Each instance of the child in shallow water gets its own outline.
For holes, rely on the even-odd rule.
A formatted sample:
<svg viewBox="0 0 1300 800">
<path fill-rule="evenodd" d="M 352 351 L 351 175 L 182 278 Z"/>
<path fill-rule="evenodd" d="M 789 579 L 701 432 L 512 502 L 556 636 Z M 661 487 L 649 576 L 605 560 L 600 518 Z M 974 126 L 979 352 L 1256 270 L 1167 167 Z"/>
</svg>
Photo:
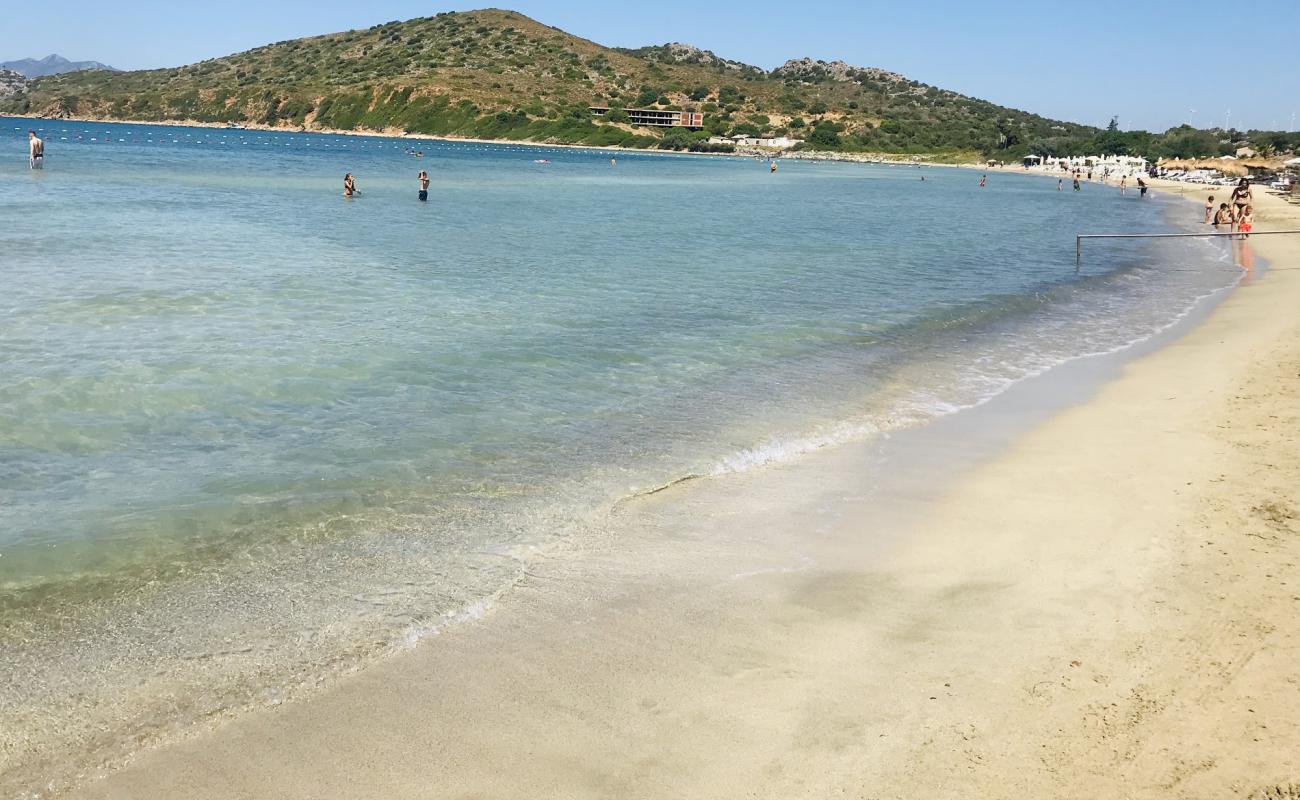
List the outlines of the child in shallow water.
<svg viewBox="0 0 1300 800">
<path fill-rule="evenodd" d="M 1214 213 L 1214 196 L 1210 195 L 1205 204 L 1205 224 L 1211 224 Z"/>
<path fill-rule="evenodd" d="M 1234 221 L 1233 215 L 1227 203 L 1220 203 L 1217 211 L 1214 217 L 1214 224 L 1217 229 L 1220 225 L 1225 224 L 1231 225 Z"/>
<path fill-rule="evenodd" d="M 1253 229 L 1253 207 L 1247 203 L 1241 210 L 1239 215 L 1237 228 L 1238 232 L 1242 234 L 1242 239 L 1247 238 Z"/>
</svg>

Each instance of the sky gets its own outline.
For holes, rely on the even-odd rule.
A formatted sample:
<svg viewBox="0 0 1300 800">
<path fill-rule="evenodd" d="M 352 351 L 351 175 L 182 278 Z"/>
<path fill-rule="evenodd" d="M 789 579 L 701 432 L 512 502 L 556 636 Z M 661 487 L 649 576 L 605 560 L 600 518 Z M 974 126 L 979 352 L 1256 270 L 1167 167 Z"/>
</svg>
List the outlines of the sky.
<svg viewBox="0 0 1300 800">
<path fill-rule="evenodd" d="M 1300 35 L 1300 0 L 1253 0 L 1248 5 L 1205 0 L 1103 0 L 1064 4 L 1019 0 L 997 2 L 826 0 L 807 7 L 798 2 L 666 0 L 625 5 L 613 0 L 493 0 L 497 4 L 604 45 L 631 47 L 679 40 L 768 70 L 790 59 L 805 56 L 891 70 L 923 82 L 1053 118 L 1102 126 L 1115 116 L 1123 129 L 1161 130 L 1187 122 L 1198 126 L 1300 130 L 1300 65 L 1294 43 Z M 178 66 L 283 40 L 487 5 L 429 0 L 173 0 L 167 3 L 66 0 L 51 4 L 0 0 L 0 19 L 16 23 L 0 26 L 0 61 L 57 53 L 74 60 L 95 60 L 128 69 Z M 23 23 L 35 10 L 37 23 Z"/>
</svg>

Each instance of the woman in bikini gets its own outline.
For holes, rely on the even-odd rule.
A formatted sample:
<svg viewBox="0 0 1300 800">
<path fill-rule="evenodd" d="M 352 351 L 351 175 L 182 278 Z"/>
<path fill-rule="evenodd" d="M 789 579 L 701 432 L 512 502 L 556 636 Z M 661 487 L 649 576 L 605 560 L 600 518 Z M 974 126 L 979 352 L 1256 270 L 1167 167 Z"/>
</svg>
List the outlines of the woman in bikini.
<svg viewBox="0 0 1300 800">
<path fill-rule="evenodd" d="M 1237 216 L 1240 217 L 1241 213 L 1245 207 L 1251 204 L 1253 200 L 1253 196 L 1249 180 L 1248 178 L 1242 178 L 1237 187 L 1232 191 L 1231 199 Z"/>
<path fill-rule="evenodd" d="M 353 197 L 357 191 L 354 179 L 352 173 L 346 173 L 343 184 L 343 196 L 347 198 Z"/>
</svg>

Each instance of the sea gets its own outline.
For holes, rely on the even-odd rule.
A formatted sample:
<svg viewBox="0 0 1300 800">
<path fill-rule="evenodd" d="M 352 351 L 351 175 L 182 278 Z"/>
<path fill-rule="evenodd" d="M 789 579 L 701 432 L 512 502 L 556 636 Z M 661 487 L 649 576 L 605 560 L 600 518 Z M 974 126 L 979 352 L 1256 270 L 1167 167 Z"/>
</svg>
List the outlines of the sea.
<svg viewBox="0 0 1300 800">
<path fill-rule="evenodd" d="M 483 613 L 538 559 L 610 531 L 617 504 L 688 478 L 716 480 L 957 413 L 1066 361 L 1118 351 L 1151 338 L 1242 278 L 1225 242 L 1200 239 L 1088 241 L 1076 268 L 1076 233 L 1173 232 L 1199 228 L 1199 206 L 1088 183 L 1078 193 L 1042 177 L 967 169 L 779 160 L 673 154 L 608 151 L 320 134 L 0 118 L 0 788 L 39 796 L 201 724 L 286 701 Z M 46 140 L 45 169 L 27 168 L 27 129 Z M 428 202 L 417 200 L 419 170 L 432 179 Z M 343 175 L 353 173 L 360 194 L 343 198 Z"/>
</svg>

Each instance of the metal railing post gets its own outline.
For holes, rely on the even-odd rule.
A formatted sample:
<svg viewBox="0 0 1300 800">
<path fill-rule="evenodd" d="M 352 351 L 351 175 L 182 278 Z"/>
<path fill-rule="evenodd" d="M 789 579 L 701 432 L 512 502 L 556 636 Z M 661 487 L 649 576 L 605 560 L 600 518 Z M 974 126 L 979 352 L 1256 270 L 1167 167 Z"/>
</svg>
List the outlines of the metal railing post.
<svg viewBox="0 0 1300 800">
<path fill-rule="evenodd" d="M 1081 243 L 1083 239 L 1113 239 L 1136 238 L 1197 238 L 1220 237 L 1226 236 L 1243 238 L 1268 235 L 1295 234 L 1300 234 L 1300 230 L 1276 230 L 1272 231 L 1253 231 L 1248 234 L 1237 232 L 1179 233 L 1148 233 L 1112 234 L 1076 234 L 1076 273 L 1079 272 L 1081 261 Z"/>
</svg>

